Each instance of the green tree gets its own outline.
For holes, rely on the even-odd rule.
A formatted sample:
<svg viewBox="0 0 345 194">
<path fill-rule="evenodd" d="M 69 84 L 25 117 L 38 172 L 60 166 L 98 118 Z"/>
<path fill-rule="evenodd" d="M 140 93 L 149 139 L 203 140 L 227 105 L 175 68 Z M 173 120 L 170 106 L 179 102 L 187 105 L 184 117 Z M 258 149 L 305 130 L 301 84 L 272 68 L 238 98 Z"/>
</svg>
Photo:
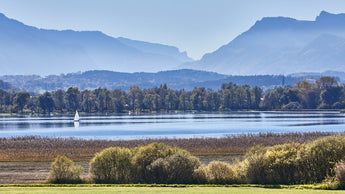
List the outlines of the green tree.
<svg viewBox="0 0 345 194">
<path fill-rule="evenodd" d="M 116 90 L 112 91 L 112 95 L 114 108 L 115 112 L 123 112 L 124 108 L 125 110 L 126 100 L 126 96 L 127 96 L 126 92 L 122 91 L 118 89 L 114 89 Z"/>
<path fill-rule="evenodd" d="M 277 92 L 275 91 L 268 91 L 264 96 L 263 100 L 260 105 L 263 109 L 271 110 L 272 109 L 280 109 L 279 99 L 277 95 Z"/>
<path fill-rule="evenodd" d="M 184 111 L 189 110 L 191 109 L 190 104 L 190 92 L 184 91 L 183 91 L 180 96 L 179 99 L 179 108 Z"/>
<path fill-rule="evenodd" d="M 45 115 L 47 110 L 49 115 L 51 111 L 52 111 L 55 106 L 54 101 L 50 93 L 51 92 L 45 92 L 45 93 L 39 96 L 38 99 L 39 103 L 39 107 L 43 110 L 43 112 Z"/>
<path fill-rule="evenodd" d="M 138 110 L 140 111 L 143 107 L 144 92 L 137 86 L 131 86 L 129 90 L 128 97 L 129 104 L 130 108 L 134 111 Z"/>
<path fill-rule="evenodd" d="M 168 88 L 167 93 L 165 97 L 166 107 L 167 110 L 176 110 L 178 107 L 178 103 L 179 105 L 178 100 L 179 100 L 176 94 L 173 90 L 169 89 Z"/>
<path fill-rule="evenodd" d="M 195 110 L 202 110 L 203 108 L 203 99 L 205 94 L 205 90 L 206 91 L 204 87 L 198 87 L 200 88 L 195 88 L 193 89 L 191 97 L 192 107 Z"/>
<path fill-rule="evenodd" d="M 52 94 L 55 105 L 56 110 L 60 111 L 61 113 L 62 111 L 65 106 L 64 98 L 65 92 L 63 90 L 59 89 L 54 92 Z"/>
<path fill-rule="evenodd" d="M 23 112 L 24 106 L 28 103 L 30 96 L 31 95 L 27 92 L 18 92 L 14 98 L 14 103 L 18 109 L 19 109 L 22 114 Z"/>
<path fill-rule="evenodd" d="M 256 86 L 252 88 L 251 93 L 251 99 L 252 97 L 251 101 L 252 103 L 251 102 L 252 106 L 251 107 L 256 110 L 260 108 L 259 107 L 261 101 L 262 93 L 262 89 Z"/>
<path fill-rule="evenodd" d="M 81 94 L 82 98 L 81 107 L 83 111 L 90 113 L 92 112 L 96 105 L 96 95 L 90 91 L 88 90 L 83 90 Z"/>
<path fill-rule="evenodd" d="M 159 111 L 160 107 L 160 96 L 157 94 L 146 94 L 143 101 L 144 105 L 146 109 L 150 109 L 152 111 Z"/>
<path fill-rule="evenodd" d="M 343 88 L 338 86 L 334 86 L 336 87 L 329 87 L 323 91 L 321 93 L 321 98 L 322 102 L 330 106 L 331 106 L 335 103 L 340 101 L 340 98 L 343 94 Z"/>
<path fill-rule="evenodd" d="M 67 91 L 65 97 L 67 105 L 67 107 L 68 111 L 72 112 L 78 109 L 79 105 L 79 101 L 80 93 L 79 89 L 76 87 L 69 87 Z"/>
</svg>

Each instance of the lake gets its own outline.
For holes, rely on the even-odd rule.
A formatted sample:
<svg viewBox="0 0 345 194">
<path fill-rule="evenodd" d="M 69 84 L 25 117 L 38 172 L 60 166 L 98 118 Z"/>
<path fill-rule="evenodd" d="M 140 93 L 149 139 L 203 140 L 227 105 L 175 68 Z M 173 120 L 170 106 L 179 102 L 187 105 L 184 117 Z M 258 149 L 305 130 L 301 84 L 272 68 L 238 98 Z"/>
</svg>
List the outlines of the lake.
<svg viewBox="0 0 345 194">
<path fill-rule="evenodd" d="M 96 116 L 82 116 L 78 126 L 74 125 L 73 116 L 53 117 L 0 117 L 0 137 L 25 136 L 58 137 L 68 137 L 88 139 L 110 139 L 115 140 L 119 139 L 123 140 L 153 138 L 190 138 L 223 137 L 227 135 L 267 132 L 277 133 L 294 132 L 310 132 L 314 131 L 327 132 L 343 132 L 345 129 L 345 114 L 339 113 L 297 113 L 275 112 L 236 112 L 232 113 L 200 113 L 194 114 L 190 113 L 139 115 Z"/>
</svg>

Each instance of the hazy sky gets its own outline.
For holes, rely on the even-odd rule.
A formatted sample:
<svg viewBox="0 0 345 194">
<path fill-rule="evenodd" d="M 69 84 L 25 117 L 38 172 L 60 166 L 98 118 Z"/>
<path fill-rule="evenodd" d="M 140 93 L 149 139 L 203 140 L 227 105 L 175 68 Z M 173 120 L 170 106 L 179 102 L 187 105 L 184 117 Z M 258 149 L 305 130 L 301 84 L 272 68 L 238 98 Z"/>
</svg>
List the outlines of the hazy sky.
<svg viewBox="0 0 345 194">
<path fill-rule="evenodd" d="M 8 17 L 18 20 L 28 25 L 49 29 L 98 30 L 114 37 L 120 36 L 138 40 L 160 43 L 176 46 L 182 51 L 187 51 L 189 55 L 195 59 L 199 59 L 204 54 L 212 51 L 229 42 L 241 33 L 247 30 L 258 20 L 267 16 L 282 16 L 291 17 L 302 20 L 313 20 L 323 10 L 333 13 L 345 13 L 345 0 L 0 0 L 0 11 Z"/>
</svg>

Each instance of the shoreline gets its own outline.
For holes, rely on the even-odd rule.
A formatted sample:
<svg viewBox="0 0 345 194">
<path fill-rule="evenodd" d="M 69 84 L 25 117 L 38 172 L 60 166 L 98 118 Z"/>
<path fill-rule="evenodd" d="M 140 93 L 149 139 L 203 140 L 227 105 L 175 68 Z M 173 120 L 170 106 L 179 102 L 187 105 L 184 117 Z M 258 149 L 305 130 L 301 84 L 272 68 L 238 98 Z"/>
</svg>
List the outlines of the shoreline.
<svg viewBox="0 0 345 194">
<path fill-rule="evenodd" d="M 253 110 L 231 111 L 170 111 L 168 112 L 164 111 L 160 112 L 136 112 L 129 114 L 128 112 L 122 113 L 92 113 L 78 112 L 80 116 L 134 116 L 157 115 L 167 115 L 200 114 L 230 114 L 234 113 L 239 114 L 246 114 L 250 113 L 254 114 L 265 113 L 280 114 L 278 113 L 293 114 L 323 114 L 321 113 L 331 114 L 342 113 L 343 109 L 299 109 L 297 110 Z M 50 115 L 46 114 L 35 114 L 27 113 L 22 114 L 14 113 L 0 113 L 0 117 L 74 117 L 74 113 L 65 112 L 67 113 L 51 113 Z"/>
</svg>

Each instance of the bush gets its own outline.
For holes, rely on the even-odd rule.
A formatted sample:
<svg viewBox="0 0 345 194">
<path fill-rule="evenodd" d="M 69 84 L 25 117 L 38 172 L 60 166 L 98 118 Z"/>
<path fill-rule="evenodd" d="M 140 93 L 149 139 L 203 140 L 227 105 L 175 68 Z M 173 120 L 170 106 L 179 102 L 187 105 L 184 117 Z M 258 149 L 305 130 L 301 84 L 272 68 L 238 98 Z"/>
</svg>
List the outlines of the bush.
<svg viewBox="0 0 345 194">
<path fill-rule="evenodd" d="M 151 182 L 156 183 L 162 184 L 163 183 L 168 184 L 166 183 L 183 184 L 194 183 L 194 171 L 202 165 L 198 158 L 192 156 L 188 153 L 184 152 L 178 152 L 166 158 L 160 158 L 151 163 L 147 168 L 148 172 L 151 176 Z"/>
<path fill-rule="evenodd" d="M 207 166 L 209 174 L 208 176 L 209 178 L 209 182 L 215 184 L 230 184 L 239 183 L 237 173 L 233 168 L 234 167 L 228 164 L 228 163 L 217 161 L 213 161 Z"/>
<path fill-rule="evenodd" d="M 172 155 L 178 151 L 183 152 L 187 152 L 178 148 L 177 147 L 173 148 L 162 143 L 153 143 L 146 146 L 137 147 L 134 151 L 134 155 L 132 161 L 132 165 L 134 166 L 134 170 L 137 178 L 134 182 L 140 182 L 151 183 L 156 181 L 152 174 L 148 172 L 148 166 L 156 160 L 160 158 L 164 159 L 165 158 L 171 155 Z"/>
<path fill-rule="evenodd" d="M 195 170 L 201 166 L 201 163 L 198 158 L 192 156 L 191 157 L 189 153 L 182 152 L 178 152 L 173 155 L 169 156 L 166 160 L 168 165 L 168 183 L 185 184 L 194 183 L 193 176 Z"/>
<path fill-rule="evenodd" d="M 51 165 L 51 169 L 49 173 L 48 181 L 51 183 L 57 184 L 76 183 L 81 183 L 82 181 L 81 176 L 80 176 L 83 169 L 82 167 L 78 165 L 74 165 L 73 161 L 64 156 L 57 156 L 53 163 Z"/>
<path fill-rule="evenodd" d="M 334 170 L 335 164 L 345 157 L 345 136 L 332 136 L 313 141 L 313 142 L 303 144 L 291 143 L 264 148 L 259 146 L 249 151 L 246 156 L 245 159 L 242 163 L 244 165 L 245 177 L 247 178 L 247 182 L 251 183 L 270 184 L 285 184 L 308 183 L 319 183 L 325 179 L 325 177 L 334 177 L 335 173 Z"/>
<path fill-rule="evenodd" d="M 194 182 L 197 184 L 204 184 L 209 183 L 209 171 L 207 167 L 203 166 L 200 167 L 194 171 L 193 176 Z"/>
<path fill-rule="evenodd" d="M 336 177 L 339 183 L 340 188 L 345 188 L 345 165 L 343 160 L 339 162 L 336 165 Z"/>
<path fill-rule="evenodd" d="M 306 144 L 305 150 L 301 150 L 299 154 L 300 160 L 300 168 L 305 170 L 304 176 L 305 174 L 304 181 L 307 182 L 320 182 L 327 176 L 331 176 L 331 177 L 335 175 L 333 169 L 336 163 L 344 159 L 345 153 L 345 136 L 329 136 L 331 137 L 322 138 Z"/>
<path fill-rule="evenodd" d="M 255 146 L 248 151 L 245 156 L 245 160 L 242 162 L 245 167 L 245 174 L 246 182 L 253 183 L 259 183 L 263 184 L 265 176 L 266 176 L 264 164 L 264 155 L 267 150 L 267 148 L 260 146 Z"/>
<path fill-rule="evenodd" d="M 269 184 L 289 184 L 296 183 L 300 182 L 300 173 L 301 175 L 300 169 L 298 165 L 298 150 L 303 149 L 303 145 L 296 143 L 291 143 L 287 144 L 279 145 L 269 147 L 264 151 L 253 152 L 248 155 L 246 159 L 247 164 L 246 169 L 246 175 L 248 182 L 252 183 Z"/>
<path fill-rule="evenodd" d="M 274 184 L 290 184 L 295 183 L 300 181 L 299 174 L 300 174 L 297 161 L 298 155 L 298 151 L 304 147 L 297 143 L 289 143 L 291 144 L 286 144 L 274 146 L 268 149 L 264 157 L 265 163 L 264 168 L 266 168 L 266 178 L 264 182 Z"/>
<path fill-rule="evenodd" d="M 97 153 L 90 163 L 90 170 L 89 168 L 90 177 L 97 183 L 130 183 L 132 180 L 132 176 L 131 172 L 132 168 L 131 161 L 132 156 L 132 152 L 126 148 L 112 147 L 106 149 L 99 153 Z"/>
<path fill-rule="evenodd" d="M 158 159 L 151 163 L 151 165 L 147 166 L 148 173 L 151 174 L 151 182 L 159 184 L 164 184 L 168 183 L 169 171 L 169 166 L 168 161 L 162 158 L 158 158 Z"/>
</svg>

